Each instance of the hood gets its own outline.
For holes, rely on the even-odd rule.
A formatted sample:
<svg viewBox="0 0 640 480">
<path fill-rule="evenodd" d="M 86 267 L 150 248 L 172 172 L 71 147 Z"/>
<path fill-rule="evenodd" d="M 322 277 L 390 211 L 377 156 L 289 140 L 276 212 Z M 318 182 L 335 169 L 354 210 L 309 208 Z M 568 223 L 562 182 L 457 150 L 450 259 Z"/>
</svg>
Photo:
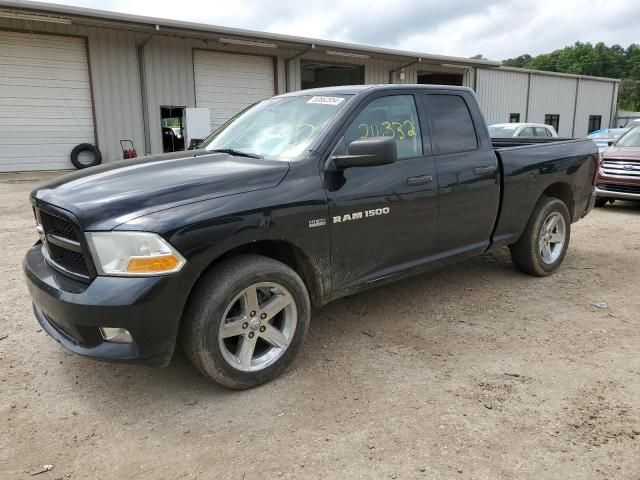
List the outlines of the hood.
<svg viewBox="0 0 640 480">
<path fill-rule="evenodd" d="M 612 146 L 603 152 L 603 158 L 615 158 L 628 160 L 633 161 L 640 161 L 640 147 L 620 147 Z"/>
<path fill-rule="evenodd" d="M 142 157 L 138 159 L 120 161 L 86 169 L 56 178 L 36 188 L 31 194 L 32 203 L 44 202 L 74 213 L 84 230 L 107 230 L 143 215 L 180 205 L 218 197 L 274 187 L 281 182 L 289 169 L 288 162 L 239 157 L 221 153 L 214 154 L 201 150 Z"/>
</svg>

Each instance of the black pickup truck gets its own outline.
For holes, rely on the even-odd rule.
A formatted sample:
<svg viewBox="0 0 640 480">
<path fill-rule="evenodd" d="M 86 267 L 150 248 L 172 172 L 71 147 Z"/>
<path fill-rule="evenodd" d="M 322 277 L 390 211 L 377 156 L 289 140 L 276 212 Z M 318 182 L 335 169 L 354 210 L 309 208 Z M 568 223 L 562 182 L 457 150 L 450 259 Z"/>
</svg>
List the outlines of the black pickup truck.
<svg viewBox="0 0 640 480">
<path fill-rule="evenodd" d="M 509 245 L 515 267 L 538 277 L 553 272 L 562 262 L 569 244 L 571 224 L 587 214 L 595 202 L 594 179 L 599 150 L 591 140 L 564 139 L 542 142 L 490 138 L 473 92 L 467 88 L 407 85 L 339 87 L 296 92 L 268 99 L 243 111 L 212 134 L 197 150 L 111 163 L 62 176 L 35 189 L 30 195 L 41 240 L 26 253 L 24 268 L 37 319 L 47 333 L 72 352 L 95 358 L 160 366 L 168 365 L 179 337 L 191 362 L 207 377 L 231 388 L 249 388 L 279 376 L 301 348 L 313 308 L 345 295 Z"/>
</svg>

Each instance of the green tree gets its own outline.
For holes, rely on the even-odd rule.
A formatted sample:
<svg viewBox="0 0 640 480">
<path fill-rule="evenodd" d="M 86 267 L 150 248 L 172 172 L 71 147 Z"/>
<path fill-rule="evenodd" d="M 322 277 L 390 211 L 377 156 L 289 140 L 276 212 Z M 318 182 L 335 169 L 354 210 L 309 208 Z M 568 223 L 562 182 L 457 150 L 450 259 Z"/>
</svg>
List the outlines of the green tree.
<svg viewBox="0 0 640 480">
<path fill-rule="evenodd" d="M 622 80 L 619 86 L 618 103 L 618 107 L 620 110 L 633 111 L 640 111 L 640 79 L 632 79 L 630 78 Z"/>
<path fill-rule="evenodd" d="M 576 42 L 575 44 L 555 51 L 534 56 L 526 54 L 503 61 L 503 65 L 508 66 L 538 70 L 614 78 L 622 79 L 619 90 L 618 104 L 620 109 L 640 111 L 640 45 L 632 44 L 625 48 L 619 45 L 608 46 L 601 42 L 594 45 L 590 43 Z"/>
<path fill-rule="evenodd" d="M 526 54 L 512 59 L 508 59 L 503 61 L 503 65 L 512 67 L 523 68 L 528 68 L 527 66 L 532 58 L 530 54 Z"/>
</svg>

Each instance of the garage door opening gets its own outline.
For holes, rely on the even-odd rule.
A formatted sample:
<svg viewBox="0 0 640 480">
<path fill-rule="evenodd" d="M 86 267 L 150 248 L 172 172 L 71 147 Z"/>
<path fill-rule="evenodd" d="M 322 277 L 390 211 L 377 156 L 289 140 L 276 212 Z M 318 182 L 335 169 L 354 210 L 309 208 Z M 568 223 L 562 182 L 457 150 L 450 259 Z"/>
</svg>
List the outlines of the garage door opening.
<svg viewBox="0 0 640 480">
<path fill-rule="evenodd" d="M 76 146 L 84 143 L 95 144 L 93 109 L 86 43 L 85 38 L 0 31 L 0 172 L 73 169 L 70 154 Z M 88 161 L 88 153 L 81 153 L 80 162 Z"/>
<path fill-rule="evenodd" d="M 184 131 L 184 119 L 185 107 L 163 106 L 161 109 L 161 124 L 162 134 L 163 152 L 166 153 L 185 150 Z"/>
<path fill-rule="evenodd" d="M 307 89 L 333 86 L 354 85 L 364 84 L 364 67 L 359 65 L 329 64 L 310 61 L 301 61 L 301 89 Z"/>
<path fill-rule="evenodd" d="M 463 86 L 463 74 L 442 73 L 432 72 L 418 72 L 418 84 L 442 85 L 459 86 Z"/>
</svg>

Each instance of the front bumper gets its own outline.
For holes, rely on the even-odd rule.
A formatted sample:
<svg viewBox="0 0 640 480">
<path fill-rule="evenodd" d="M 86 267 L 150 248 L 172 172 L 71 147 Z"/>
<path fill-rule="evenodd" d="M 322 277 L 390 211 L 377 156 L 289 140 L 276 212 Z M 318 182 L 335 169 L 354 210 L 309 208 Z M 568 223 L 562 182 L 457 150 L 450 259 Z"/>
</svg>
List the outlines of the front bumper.
<svg viewBox="0 0 640 480">
<path fill-rule="evenodd" d="M 596 188 L 596 193 L 598 197 L 603 198 L 615 199 L 626 200 L 631 200 L 636 201 L 640 200 L 640 193 L 619 192 L 606 190 L 600 188 Z"/>
<path fill-rule="evenodd" d="M 77 354 L 97 359 L 130 363 L 140 363 L 152 366 L 165 366 L 170 362 L 175 346 L 180 318 L 188 292 L 185 287 L 188 282 L 180 281 L 180 274 L 161 277 L 130 278 L 118 277 L 97 277 L 89 284 L 71 279 L 55 270 L 47 264 L 41 250 L 42 246 L 38 244 L 27 252 L 23 264 L 29 291 L 33 300 L 33 309 L 38 322 L 48 334 L 66 348 Z M 98 327 L 126 328 L 130 333 L 134 342 L 127 344 L 121 344 L 104 341 Z"/>
</svg>

